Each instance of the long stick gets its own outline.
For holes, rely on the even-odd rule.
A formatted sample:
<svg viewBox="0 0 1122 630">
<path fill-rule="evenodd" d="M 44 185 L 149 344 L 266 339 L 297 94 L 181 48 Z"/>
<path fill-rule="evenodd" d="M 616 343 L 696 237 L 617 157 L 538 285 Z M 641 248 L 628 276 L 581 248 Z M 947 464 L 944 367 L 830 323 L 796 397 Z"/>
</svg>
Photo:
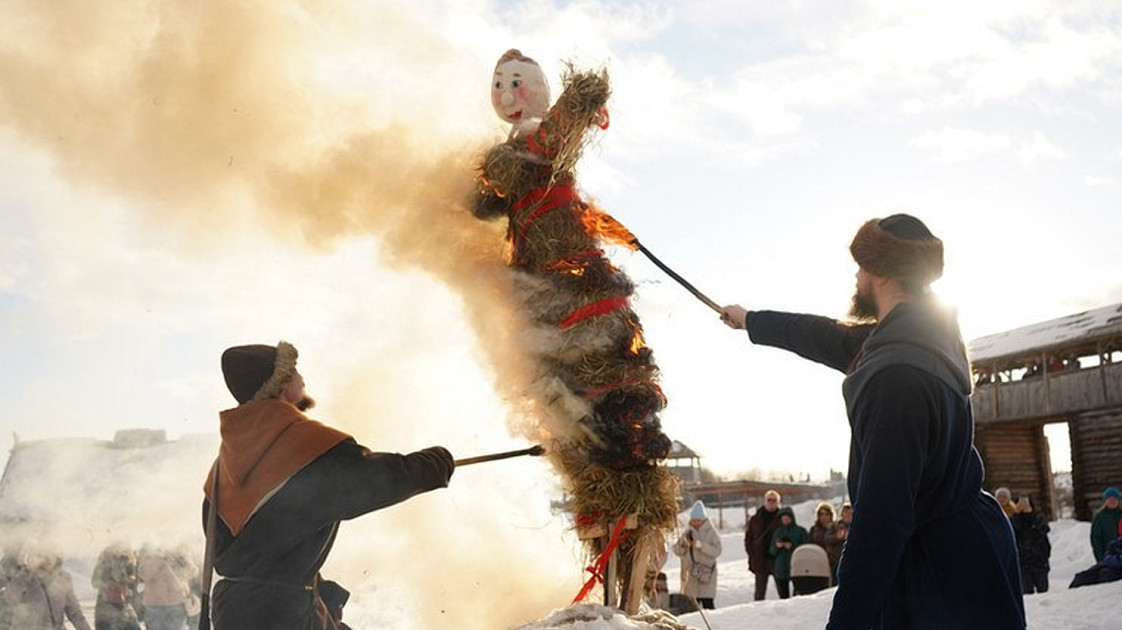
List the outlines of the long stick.
<svg viewBox="0 0 1122 630">
<path fill-rule="evenodd" d="M 525 449 L 478 456 L 454 460 L 457 467 L 474 464 L 505 459 L 522 456 L 539 456 L 545 453 L 545 449 L 540 445 L 535 446 Z"/>
<path fill-rule="evenodd" d="M 647 256 L 649 260 L 670 276 L 701 301 L 714 311 L 721 312 L 721 307 L 697 289 L 690 283 L 666 265 L 655 256 L 643 245 L 637 241 L 634 242 L 640 252 Z"/>
</svg>

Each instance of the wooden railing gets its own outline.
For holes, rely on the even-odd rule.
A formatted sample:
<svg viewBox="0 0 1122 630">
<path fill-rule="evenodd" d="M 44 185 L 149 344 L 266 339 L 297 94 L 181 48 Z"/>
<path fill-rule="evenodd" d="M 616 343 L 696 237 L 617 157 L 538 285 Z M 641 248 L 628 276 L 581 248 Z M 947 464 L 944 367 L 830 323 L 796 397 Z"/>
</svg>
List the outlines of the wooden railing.
<svg viewBox="0 0 1122 630">
<path fill-rule="evenodd" d="M 1037 377 L 1018 381 L 984 385 L 976 388 L 971 400 L 976 423 L 983 423 L 1044 418 L 1122 407 L 1122 364 L 1115 363 L 1101 366 L 1071 371 L 1047 373 Z"/>
</svg>

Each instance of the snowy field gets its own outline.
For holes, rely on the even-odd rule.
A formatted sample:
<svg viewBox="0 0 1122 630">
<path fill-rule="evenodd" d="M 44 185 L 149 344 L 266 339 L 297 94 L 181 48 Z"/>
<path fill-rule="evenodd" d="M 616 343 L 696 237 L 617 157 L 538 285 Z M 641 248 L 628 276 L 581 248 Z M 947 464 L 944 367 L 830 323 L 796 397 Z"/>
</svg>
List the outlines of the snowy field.
<svg viewBox="0 0 1122 630">
<path fill-rule="evenodd" d="M 724 510 L 722 533 L 723 551 L 719 566 L 717 610 L 706 612 L 704 620 L 698 613 L 681 616 L 680 621 L 691 628 L 719 630 L 805 630 L 823 627 L 828 616 L 834 589 L 781 601 L 770 581 L 767 601 L 752 602 L 754 578 L 748 571 L 743 542 L 744 514 L 742 510 Z M 1052 552 L 1049 593 L 1026 596 L 1025 601 L 1029 628 L 1033 630 L 1122 630 L 1122 609 L 1116 607 L 1122 597 L 1122 582 L 1071 589 L 1066 588 L 1075 573 L 1094 564 L 1089 543 L 1089 524 L 1066 519 L 1051 523 Z M 426 611 L 426 621 L 418 623 L 416 608 L 405 598 L 395 596 L 384 581 L 371 577 L 368 581 L 344 584 L 354 592 L 344 618 L 356 630 L 373 629 L 410 630 L 420 627 L 460 627 L 456 620 L 443 615 L 443 610 Z M 559 611 L 569 602 L 559 600 L 542 608 L 536 618 L 528 618 L 513 627 L 520 630 L 645 630 L 650 627 L 618 615 L 609 619 L 573 620 L 571 611 Z M 89 563 L 71 561 L 66 564 L 74 575 L 74 582 L 88 617 L 92 621 L 93 593 L 88 586 Z M 805 527 L 811 523 L 817 501 L 793 505 L 798 523 Z M 677 558 L 671 554 L 665 567 L 671 592 L 678 592 L 679 574 Z M 423 607 L 440 607 L 441 593 L 409 593 L 421 600 Z M 517 574 L 498 575 L 491 586 L 465 585 L 465 591 L 481 588 L 501 589 L 505 580 L 518 580 Z M 714 524 L 719 518 L 715 509 L 710 511 Z M 506 630 L 511 626 L 496 625 L 495 630 Z"/>
<path fill-rule="evenodd" d="M 725 510 L 722 534 L 723 550 L 719 567 L 717 610 L 706 611 L 704 619 L 697 613 L 682 616 L 680 620 L 692 628 L 720 630 L 805 630 L 823 627 L 828 616 L 834 589 L 780 601 L 771 581 L 767 600 L 753 603 L 754 578 L 748 571 L 743 542 L 744 513 Z M 1051 524 L 1052 558 L 1049 593 L 1026 596 L 1025 601 L 1029 628 L 1033 630 L 1122 630 L 1122 609 L 1116 608 L 1122 596 L 1122 582 L 1072 589 L 1066 588 L 1075 573 L 1093 564 L 1089 541 L 1089 524 L 1070 520 L 1062 520 Z M 543 621 L 519 629 L 552 630 L 637 630 L 647 627 L 619 616 L 610 619 L 557 623 L 566 620 L 562 614 L 553 618 L 543 615 Z M 805 527 L 811 523 L 816 501 L 793 506 L 799 523 Z M 676 558 L 671 554 L 666 569 L 671 592 L 678 592 L 679 574 Z M 711 517 L 716 524 L 717 513 L 711 510 Z"/>
</svg>

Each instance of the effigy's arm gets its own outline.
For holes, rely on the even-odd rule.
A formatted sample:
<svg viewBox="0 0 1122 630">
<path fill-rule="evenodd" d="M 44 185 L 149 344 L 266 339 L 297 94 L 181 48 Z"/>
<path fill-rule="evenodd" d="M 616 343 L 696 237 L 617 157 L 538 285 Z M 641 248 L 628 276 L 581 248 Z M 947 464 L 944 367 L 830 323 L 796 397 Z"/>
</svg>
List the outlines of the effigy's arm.
<svg viewBox="0 0 1122 630">
<path fill-rule="evenodd" d="M 592 71 L 576 71 L 570 67 L 562 77 L 564 91 L 543 119 L 538 129 L 526 139 L 531 152 L 551 161 L 554 173 L 571 171 L 579 159 L 586 131 L 592 124 L 606 128 L 607 122 L 606 104 L 610 94 L 610 86 L 606 70 Z"/>
</svg>

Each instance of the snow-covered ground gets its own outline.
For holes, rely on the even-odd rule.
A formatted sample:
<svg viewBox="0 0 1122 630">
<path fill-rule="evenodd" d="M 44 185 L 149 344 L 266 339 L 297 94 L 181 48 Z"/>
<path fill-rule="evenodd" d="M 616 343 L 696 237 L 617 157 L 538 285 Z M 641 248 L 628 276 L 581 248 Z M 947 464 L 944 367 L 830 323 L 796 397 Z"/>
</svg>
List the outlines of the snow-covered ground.
<svg viewBox="0 0 1122 630">
<path fill-rule="evenodd" d="M 706 611 L 705 619 L 698 613 L 681 616 L 680 621 L 692 628 L 719 630 L 749 630 L 755 628 L 771 630 L 805 630 L 823 627 L 828 616 L 834 588 L 812 595 L 779 600 L 773 582 L 769 587 L 768 599 L 762 602 L 752 602 L 754 579 L 747 569 L 746 555 L 743 546 L 743 512 L 725 510 L 722 534 L 723 551 L 720 564 L 716 611 Z M 1072 589 L 1067 588 L 1074 574 L 1093 564 L 1089 541 L 1089 524 L 1070 520 L 1062 520 L 1051 524 L 1052 558 L 1049 592 L 1025 597 L 1028 625 L 1031 630 L 1122 630 L 1122 611 L 1115 607 L 1122 593 L 1122 582 Z M 544 615 L 541 621 L 518 630 L 645 630 L 651 626 L 635 623 L 621 616 L 564 624 L 555 621 L 566 616 L 549 617 Z M 793 506 L 799 524 L 809 526 L 817 502 L 809 502 Z M 672 555 L 666 567 L 671 592 L 678 591 L 679 572 L 676 560 Z M 710 515 L 716 521 L 715 511 Z"/>
<path fill-rule="evenodd" d="M 447 541 L 447 533 L 463 526 L 448 519 L 431 520 L 410 539 L 407 516 L 400 523 L 392 520 L 411 509 L 428 515 L 441 500 L 423 497 L 369 522 L 374 529 L 349 532 L 331 559 L 345 569 L 348 558 L 364 566 L 361 571 L 325 572 L 331 577 L 338 577 L 354 593 L 345 615 L 351 627 L 401 630 L 423 628 L 484 628 L 530 630 L 647 630 L 654 627 L 618 616 L 606 615 L 597 607 L 563 611 L 579 587 L 580 574 L 569 567 L 576 555 L 566 557 L 566 551 L 578 543 L 561 534 L 563 523 L 536 525 L 528 520 L 504 535 L 501 550 L 520 561 L 503 563 L 497 550 L 465 531 Z M 721 513 L 723 552 L 720 560 L 716 611 L 685 615 L 679 620 L 691 628 L 719 630 L 804 630 L 824 627 L 834 589 L 780 601 L 771 583 L 767 601 L 752 602 L 754 580 L 748 570 L 743 545 L 744 511 L 733 509 Z M 1122 582 L 1068 590 L 1073 575 L 1093 564 L 1089 542 L 1089 524 L 1066 519 L 1052 523 L 1051 592 L 1028 596 L 1025 600 L 1030 630 L 1122 630 L 1122 611 L 1114 607 L 1122 594 Z M 88 616 L 92 620 L 93 592 L 88 583 L 95 552 L 86 557 L 70 556 L 66 563 Z M 392 554 L 371 566 L 372 540 L 384 555 L 394 541 L 403 542 L 412 561 L 404 564 Z M 817 501 L 792 505 L 800 525 L 810 525 Z M 679 566 L 672 554 L 665 567 L 671 592 L 678 592 Z M 474 519 L 461 505 L 455 516 Z M 710 510 L 711 519 L 718 522 L 717 510 Z"/>
</svg>

